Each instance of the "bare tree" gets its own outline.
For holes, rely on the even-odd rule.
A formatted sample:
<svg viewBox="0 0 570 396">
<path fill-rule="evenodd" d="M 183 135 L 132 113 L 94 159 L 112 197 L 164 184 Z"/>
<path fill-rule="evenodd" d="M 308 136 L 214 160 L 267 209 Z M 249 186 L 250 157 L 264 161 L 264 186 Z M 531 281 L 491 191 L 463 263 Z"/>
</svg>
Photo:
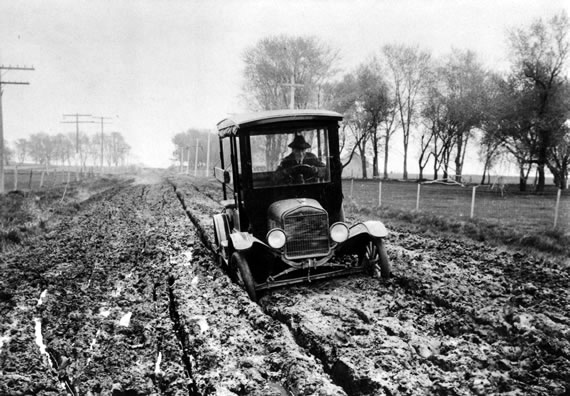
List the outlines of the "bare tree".
<svg viewBox="0 0 570 396">
<path fill-rule="evenodd" d="M 547 166 L 549 150 L 559 143 L 554 138 L 566 119 L 559 114 L 560 108 L 556 103 L 562 98 L 559 94 L 561 85 L 565 82 L 564 72 L 566 68 L 570 50 L 570 43 L 568 36 L 570 29 L 570 22 L 566 13 L 562 12 L 545 22 L 541 19 L 536 20 L 527 29 L 521 28 L 512 30 L 509 35 L 509 39 L 513 69 L 512 76 L 524 82 L 528 81 L 529 85 L 522 85 L 528 95 L 533 97 L 533 105 L 528 109 L 532 115 L 532 121 L 528 132 L 535 135 L 538 146 L 536 157 L 529 160 L 536 162 L 538 173 L 538 180 L 537 191 L 543 191 L 545 183 L 545 167 Z"/>
<path fill-rule="evenodd" d="M 495 73 L 490 73 L 487 86 L 488 92 L 488 104 L 486 110 L 486 116 L 480 126 L 479 151 L 479 156 L 483 163 L 483 172 L 480 184 L 490 183 L 490 172 L 497 160 L 505 154 L 505 137 L 503 133 L 503 128 L 506 123 L 506 114 L 504 111 L 505 107 L 504 102 L 510 100 L 509 95 L 505 96 L 505 92 L 501 88 L 504 84 L 502 77 Z"/>
<path fill-rule="evenodd" d="M 446 109 L 443 93 L 444 89 L 440 76 L 441 68 L 433 67 L 427 78 L 423 105 L 421 110 L 422 122 L 422 127 L 420 130 L 420 154 L 418 159 L 419 175 L 420 180 L 424 178 L 424 170 L 427 165 L 429 160 L 432 159 L 434 164 L 434 179 L 437 179 L 441 158 L 441 145 L 439 141 L 440 136 L 443 136 L 444 128 L 444 116 Z"/>
<path fill-rule="evenodd" d="M 73 155 L 73 140 L 67 136 L 61 133 L 51 137 L 53 149 L 53 156 L 55 161 L 57 161 L 62 165 L 66 163 L 70 164 L 71 159 Z"/>
<path fill-rule="evenodd" d="M 550 147 L 549 150 L 549 161 L 548 165 L 550 170 L 554 177 L 554 182 L 559 188 L 564 189 L 568 188 L 568 177 L 570 170 L 570 132 L 568 126 L 564 124 L 563 129 L 562 137 L 558 140 L 558 144 Z"/>
<path fill-rule="evenodd" d="M 76 143 L 78 146 L 77 150 L 79 154 L 80 167 L 82 172 L 86 172 L 85 171 L 87 165 L 87 161 L 90 155 L 90 149 L 91 143 L 90 145 L 91 140 L 88 135 L 84 134 L 79 134 L 76 139 Z"/>
<path fill-rule="evenodd" d="M 356 150 L 361 144 L 361 140 L 366 137 L 361 128 L 361 120 L 357 111 L 357 101 L 359 94 L 358 85 L 354 74 L 348 72 L 340 81 L 324 84 L 322 92 L 324 93 L 323 100 L 326 104 L 327 108 L 343 114 L 344 118 L 339 130 L 339 148 L 341 153 L 347 152 L 346 160 L 342 164 L 343 169 L 351 162 Z"/>
<path fill-rule="evenodd" d="M 295 93 L 293 99 L 296 108 L 316 107 L 319 100 L 320 87 L 335 73 L 334 64 L 338 57 L 338 53 L 314 37 L 285 36 L 285 35 L 263 38 L 254 46 L 247 49 L 244 53 L 243 58 L 245 65 L 244 74 L 245 78 L 244 97 L 249 107 L 255 110 L 268 110 L 289 108 L 291 101 L 291 92 Z M 294 84 L 293 90 L 290 84 Z"/>
<path fill-rule="evenodd" d="M 27 139 L 21 138 L 16 141 L 16 153 L 18 160 L 19 164 L 23 164 L 26 159 L 28 155 L 29 143 Z"/>
<path fill-rule="evenodd" d="M 382 137 L 380 129 L 381 124 L 386 123 L 390 124 L 390 115 L 393 114 L 391 104 L 388 85 L 383 76 L 384 74 L 379 63 L 376 59 L 371 59 L 370 61 L 360 66 L 356 73 L 357 77 L 358 103 L 363 112 L 362 116 L 364 131 L 371 143 L 373 156 L 373 177 L 379 177 L 379 150 L 382 145 Z M 363 147 L 361 155 L 365 155 L 365 151 Z M 365 140 L 363 140 L 363 146 L 365 146 Z"/>
<path fill-rule="evenodd" d="M 4 140 L 4 157 L 3 157 L 5 166 L 6 165 L 8 165 L 14 156 L 14 149 L 13 151 L 6 140 Z"/>
<path fill-rule="evenodd" d="M 475 54 L 471 51 L 453 50 L 442 72 L 446 89 L 445 95 L 446 99 L 448 133 L 454 133 L 455 157 L 454 161 L 455 167 L 455 181 L 461 181 L 467 146 L 475 128 L 479 128 L 483 122 L 486 115 L 488 94 L 488 75 L 476 58 Z"/>
<path fill-rule="evenodd" d="M 32 134 L 29 139 L 30 145 L 30 156 L 38 163 L 44 165 L 47 169 L 50 165 L 54 155 L 54 151 L 53 140 L 49 134 L 43 132 L 39 132 L 41 133 Z"/>
<path fill-rule="evenodd" d="M 380 124 L 380 128 L 383 133 L 384 139 L 384 154 L 383 177 L 384 179 L 388 179 L 388 164 L 389 156 L 390 140 L 392 136 L 396 131 L 399 125 L 399 123 L 397 119 L 397 115 L 395 101 L 391 100 L 388 105 L 387 112 L 384 119 Z"/>
<path fill-rule="evenodd" d="M 423 87 L 426 81 L 426 74 L 429 70 L 430 54 L 420 50 L 418 46 L 391 45 L 387 45 L 382 48 L 391 72 L 396 104 L 400 120 L 400 124 L 403 134 L 404 162 L 403 165 L 403 178 L 407 181 L 408 175 L 407 165 L 408 159 L 408 148 L 412 127 L 416 121 L 419 111 L 419 102 Z"/>
</svg>

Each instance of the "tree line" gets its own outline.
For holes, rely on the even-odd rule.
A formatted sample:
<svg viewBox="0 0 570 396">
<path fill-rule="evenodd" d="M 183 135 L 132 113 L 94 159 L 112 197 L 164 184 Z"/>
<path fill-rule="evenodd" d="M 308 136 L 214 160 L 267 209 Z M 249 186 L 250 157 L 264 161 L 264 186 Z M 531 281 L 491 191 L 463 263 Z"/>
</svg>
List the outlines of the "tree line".
<svg viewBox="0 0 570 396">
<path fill-rule="evenodd" d="M 215 164 L 219 162 L 219 143 L 216 135 L 214 135 L 207 130 L 191 128 L 183 132 L 180 132 L 174 135 L 171 140 L 175 148 L 173 152 L 173 161 L 178 163 L 180 171 L 183 171 L 184 164 L 189 168 L 205 169 L 208 165 L 212 168 L 211 164 Z M 210 160 L 210 164 L 207 164 L 208 157 Z M 209 148 L 209 157 L 208 155 Z"/>
<path fill-rule="evenodd" d="M 339 62 L 339 53 L 315 37 L 276 36 L 264 38 L 244 52 L 244 79 L 243 96 L 251 110 L 267 110 L 289 108 L 293 92 L 295 108 L 325 108 L 343 113 L 344 119 L 341 128 L 341 146 L 347 157 L 344 167 L 357 152 L 362 162 L 363 177 L 368 177 L 366 163 L 372 158 L 372 176 L 387 178 L 390 145 L 397 135 L 403 147 L 403 177 L 408 180 L 411 155 L 416 162 L 420 179 L 424 179 L 428 166 L 433 172 L 433 178 L 461 181 L 469 144 L 477 144 L 479 158 L 484 168 L 481 183 L 485 183 L 492 169 L 501 159 L 517 165 L 519 170 L 520 190 L 526 190 L 531 170 L 537 173 L 537 192 L 544 189 L 547 171 L 553 175 L 555 184 L 561 188 L 566 188 L 570 163 L 570 88 L 568 77 L 569 37 L 570 25 L 567 14 L 563 12 L 547 20 L 537 19 L 529 26 L 510 30 L 506 38 L 509 51 L 509 71 L 486 70 L 473 51 L 453 48 L 448 55 L 436 57 L 418 46 L 395 44 L 385 45 L 350 72 L 342 74 L 336 66 Z M 290 86 L 293 81 L 297 85 L 293 91 Z"/>
<path fill-rule="evenodd" d="M 11 163 L 22 164 L 29 162 L 39 164 L 48 168 L 54 165 L 80 166 L 84 170 L 88 165 L 95 166 L 125 166 L 131 148 L 126 142 L 122 134 L 118 132 L 114 132 L 102 135 L 97 133 L 91 137 L 85 134 L 77 134 L 73 133 L 67 134 L 59 133 L 55 135 L 41 132 L 30 135 L 27 139 L 23 138 L 16 140 L 13 146 L 6 146 L 5 155 L 7 164 Z"/>
</svg>

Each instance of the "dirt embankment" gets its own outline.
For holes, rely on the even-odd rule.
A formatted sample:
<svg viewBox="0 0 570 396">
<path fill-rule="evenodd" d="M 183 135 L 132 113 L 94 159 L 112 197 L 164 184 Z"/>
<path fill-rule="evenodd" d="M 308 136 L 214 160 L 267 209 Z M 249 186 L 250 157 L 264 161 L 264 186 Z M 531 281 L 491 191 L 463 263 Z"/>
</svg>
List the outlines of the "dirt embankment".
<svg viewBox="0 0 570 396">
<path fill-rule="evenodd" d="M 212 232 L 209 216 L 219 210 L 217 189 L 202 181 L 181 177 L 165 181 L 154 176 L 137 184 L 120 185 L 74 206 L 74 211 L 59 210 L 43 231 L 28 237 L 17 247 L 1 254 L 0 333 L 0 394 L 185 395 L 559 395 L 570 393 L 570 306 L 568 269 L 511 251 L 491 249 L 482 244 L 439 238 L 426 238 L 397 229 L 389 238 L 388 253 L 393 262 L 393 277 L 388 281 L 356 276 L 266 292 L 259 304 L 253 304 L 216 264 L 211 252 Z"/>
</svg>

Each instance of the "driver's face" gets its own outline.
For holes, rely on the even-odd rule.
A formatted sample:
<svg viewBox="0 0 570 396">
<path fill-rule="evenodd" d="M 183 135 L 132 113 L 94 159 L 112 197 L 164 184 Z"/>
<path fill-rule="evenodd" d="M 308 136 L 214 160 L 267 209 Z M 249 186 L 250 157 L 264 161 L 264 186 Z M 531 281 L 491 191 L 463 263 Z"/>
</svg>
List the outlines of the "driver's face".
<svg viewBox="0 0 570 396">
<path fill-rule="evenodd" d="M 299 162 L 300 163 L 302 162 L 304 158 L 306 153 L 306 149 L 293 149 L 294 157 L 295 155 L 295 160 Z"/>
</svg>

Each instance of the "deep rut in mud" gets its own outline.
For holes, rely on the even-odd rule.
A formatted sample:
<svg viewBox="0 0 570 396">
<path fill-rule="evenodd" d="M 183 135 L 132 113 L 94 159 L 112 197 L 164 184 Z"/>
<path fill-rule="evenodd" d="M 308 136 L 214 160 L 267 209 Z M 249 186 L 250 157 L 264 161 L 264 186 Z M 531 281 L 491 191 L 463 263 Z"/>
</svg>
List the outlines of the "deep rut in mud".
<svg viewBox="0 0 570 396">
<path fill-rule="evenodd" d="M 4 255 L 3 291 L 10 297 L 1 305 L 5 320 L 0 331 L 6 341 L 1 354 L 0 366 L 3 374 L 0 386 L 0 394 L 122 394 L 174 393 L 184 390 L 185 394 L 192 381 L 183 364 L 182 353 L 169 313 L 169 259 L 188 248 L 186 222 L 170 187 L 128 186 L 123 185 L 93 197 L 83 203 L 77 215 L 59 217 L 51 230 L 14 253 Z M 156 215 L 165 208 L 172 211 L 170 219 Z M 36 343 L 38 338 L 46 346 L 43 354 Z M 38 318 L 35 332 L 30 328 L 34 318 Z M 41 293 L 42 302 L 36 302 Z"/>
</svg>

